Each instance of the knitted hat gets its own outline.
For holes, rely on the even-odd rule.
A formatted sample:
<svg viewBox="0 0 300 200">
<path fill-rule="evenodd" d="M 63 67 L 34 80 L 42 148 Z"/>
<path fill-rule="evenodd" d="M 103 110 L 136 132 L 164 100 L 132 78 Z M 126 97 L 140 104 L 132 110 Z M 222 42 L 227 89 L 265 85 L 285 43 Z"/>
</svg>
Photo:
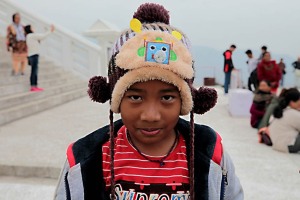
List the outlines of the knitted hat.
<svg viewBox="0 0 300 200">
<path fill-rule="evenodd" d="M 181 31 L 169 25 L 169 13 L 163 6 L 152 3 L 147 3 L 140 6 L 134 14 L 130 24 L 131 29 L 125 30 L 117 40 L 113 47 L 112 56 L 109 63 L 108 70 L 108 82 L 106 77 L 97 76 L 90 79 L 88 93 L 93 101 L 104 103 L 109 100 L 111 105 L 110 118 L 110 139 L 111 173 L 111 193 L 114 194 L 114 138 L 113 113 L 120 113 L 119 107 L 124 94 L 133 84 L 153 80 L 159 80 L 173 85 L 177 87 L 181 97 L 181 115 L 187 115 L 189 112 L 191 117 L 190 122 L 190 143 L 191 149 L 189 157 L 191 158 L 189 169 L 190 173 L 190 188 L 191 200 L 194 200 L 194 169 L 193 165 L 194 155 L 194 128 L 193 113 L 202 114 L 209 110 L 216 104 L 217 96 L 216 90 L 202 87 L 197 90 L 192 85 L 194 78 L 194 63 L 192 59 L 190 43 L 185 34 Z"/>
<path fill-rule="evenodd" d="M 125 30 L 117 40 L 112 51 L 112 56 L 109 63 L 108 76 L 109 82 L 105 77 L 97 76 L 90 79 L 88 93 L 93 101 L 104 103 L 110 99 L 111 109 L 114 113 L 119 113 L 120 104 L 124 94 L 134 83 L 152 80 L 160 80 L 164 82 L 172 84 L 178 88 L 182 100 L 181 115 L 185 115 L 192 111 L 198 114 L 203 114 L 216 104 L 217 95 L 215 90 L 201 87 L 198 91 L 192 85 L 194 78 L 194 69 L 190 44 L 188 39 L 183 32 L 169 25 L 169 14 L 162 5 L 151 3 L 147 3 L 140 6 L 130 22 L 131 29 Z"/>
</svg>

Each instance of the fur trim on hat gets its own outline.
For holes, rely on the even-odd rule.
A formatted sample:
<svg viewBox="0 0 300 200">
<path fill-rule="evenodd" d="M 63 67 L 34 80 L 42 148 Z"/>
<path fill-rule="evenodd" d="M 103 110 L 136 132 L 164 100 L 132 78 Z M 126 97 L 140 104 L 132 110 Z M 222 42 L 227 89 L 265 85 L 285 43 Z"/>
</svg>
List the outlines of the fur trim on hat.
<svg viewBox="0 0 300 200">
<path fill-rule="evenodd" d="M 190 88 L 186 82 L 175 74 L 168 70 L 149 66 L 144 66 L 146 67 L 139 68 L 128 72 L 122 77 L 118 80 L 116 84 L 112 94 L 111 105 L 111 110 L 115 113 L 120 113 L 120 104 L 125 93 L 134 83 L 141 82 L 145 82 L 151 80 L 159 80 L 173 85 L 177 87 L 179 91 L 182 100 L 181 115 L 186 115 L 192 110 L 193 106 L 193 101 Z"/>
<path fill-rule="evenodd" d="M 130 39 L 126 42 L 124 44 L 121 48 L 119 53 L 116 57 L 116 65 L 121 68 L 130 70 L 139 68 L 144 67 L 157 67 L 169 70 L 175 73 L 179 76 L 184 79 L 190 79 L 194 77 L 194 72 L 192 66 L 192 58 L 191 54 L 184 44 L 176 38 L 171 34 L 167 32 L 155 31 L 144 31 L 141 33 L 139 33 L 134 37 Z M 138 51 L 139 49 L 145 46 L 145 42 L 152 42 L 156 40 L 156 38 L 162 38 L 164 43 L 171 44 L 171 50 L 173 50 L 177 56 L 177 59 L 174 61 L 170 60 L 168 64 L 163 64 L 155 62 L 149 62 L 145 61 L 145 56 L 138 56 Z"/>
</svg>

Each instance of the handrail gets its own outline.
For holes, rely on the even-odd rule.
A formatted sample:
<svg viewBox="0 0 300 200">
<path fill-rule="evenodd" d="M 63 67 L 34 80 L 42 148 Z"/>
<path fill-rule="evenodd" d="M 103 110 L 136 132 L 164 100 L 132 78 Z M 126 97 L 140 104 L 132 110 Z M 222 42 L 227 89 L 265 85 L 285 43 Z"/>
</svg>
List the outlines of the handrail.
<svg viewBox="0 0 300 200">
<path fill-rule="evenodd" d="M 80 75 L 84 78 L 87 79 L 95 75 L 106 75 L 106 60 L 103 48 L 87 40 L 79 35 L 68 30 L 60 26 L 55 24 L 56 29 L 48 38 L 41 43 L 41 55 L 47 59 L 54 62 L 57 65 L 67 70 L 70 70 Z M 28 11 L 24 8 L 9 0 L 0 0 L 0 36 L 4 37 L 6 34 L 7 25 L 11 24 L 11 15 L 16 12 L 20 13 L 22 21 L 22 24 L 31 24 L 37 32 L 45 32 L 52 23 L 50 21 Z"/>
</svg>

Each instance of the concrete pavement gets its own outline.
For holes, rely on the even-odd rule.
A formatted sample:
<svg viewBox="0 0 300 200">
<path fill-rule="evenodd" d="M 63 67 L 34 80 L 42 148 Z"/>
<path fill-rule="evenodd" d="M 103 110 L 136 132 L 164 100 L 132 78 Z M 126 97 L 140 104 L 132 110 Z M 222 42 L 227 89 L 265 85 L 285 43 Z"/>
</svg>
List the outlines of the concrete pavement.
<svg viewBox="0 0 300 200">
<path fill-rule="evenodd" d="M 52 195 L 55 189 L 56 179 L 59 173 L 61 167 L 65 159 L 65 152 L 68 144 L 103 125 L 108 124 L 108 104 L 103 105 L 91 102 L 87 97 L 85 97 L 44 112 L 28 117 L 0 127 L 0 200 L 8 200 L 21 199 L 25 200 L 44 199 L 52 199 Z M 234 118 L 229 115 L 227 107 L 228 105 L 228 96 L 224 96 L 221 88 L 217 88 L 219 94 L 219 98 L 217 106 L 209 112 L 201 116 L 196 116 L 194 120 L 198 123 L 207 124 L 219 132 L 223 139 L 223 144 L 231 156 L 235 164 L 236 172 L 239 177 L 245 192 L 245 199 L 251 199 L 262 200 L 269 199 L 280 200 L 299 199 L 300 195 L 300 176 L 299 172 L 300 168 L 300 154 L 295 155 L 282 153 L 275 151 L 268 147 L 257 142 L 256 130 L 251 128 L 249 118 Z"/>
<path fill-rule="evenodd" d="M 11 177 L 1 177 L 0 175 L 0 199 L 3 200 L 36 200 L 40 199 L 47 200 L 52 200 L 55 189 L 56 180 L 54 179 L 29 178 Z"/>
</svg>

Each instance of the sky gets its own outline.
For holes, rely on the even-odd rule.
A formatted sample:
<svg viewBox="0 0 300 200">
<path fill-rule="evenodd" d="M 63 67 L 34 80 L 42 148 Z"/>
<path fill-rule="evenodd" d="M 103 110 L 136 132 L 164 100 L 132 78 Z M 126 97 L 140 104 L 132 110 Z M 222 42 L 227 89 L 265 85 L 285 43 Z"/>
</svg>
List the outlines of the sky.
<svg viewBox="0 0 300 200">
<path fill-rule="evenodd" d="M 219 50 L 226 50 L 231 44 L 235 44 L 239 49 L 245 49 L 259 50 L 262 45 L 267 45 L 271 52 L 282 54 L 286 54 L 295 58 L 300 56 L 300 0 L 294 0 L 207 0 L 160 0 L 152 1 L 130 0 L 46 0 L 12 0 L 26 9 L 35 13 L 54 23 L 65 27 L 78 33 L 81 33 L 88 29 L 97 19 L 103 19 L 117 26 L 121 30 L 129 27 L 129 23 L 133 14 L 140 4 L 147 2 L 153 2 L 161 4 L 170 12 L 171 21 L 171 25 L 176 27 L 183 31 L 189 38 L 193 45 L 198 45 L 210 47 Z"/>
</svg>

